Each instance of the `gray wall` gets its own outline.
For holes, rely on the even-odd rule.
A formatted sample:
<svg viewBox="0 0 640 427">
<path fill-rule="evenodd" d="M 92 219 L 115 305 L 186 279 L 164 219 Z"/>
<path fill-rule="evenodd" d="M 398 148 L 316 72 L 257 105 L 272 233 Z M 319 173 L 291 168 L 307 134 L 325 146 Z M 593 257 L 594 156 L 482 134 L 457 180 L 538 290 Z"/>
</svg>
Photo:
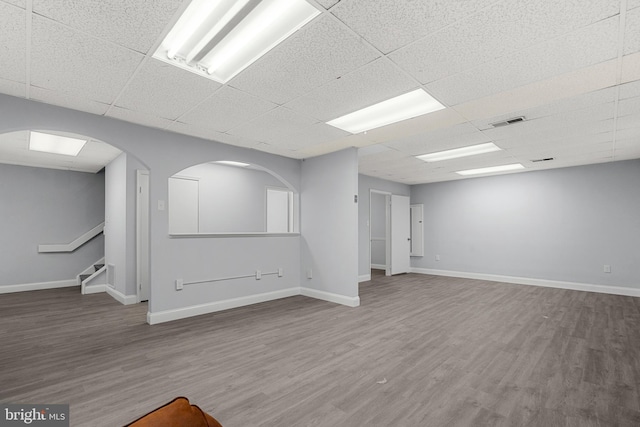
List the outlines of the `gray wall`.
<svg viewBox="0 0 640 427">
<path fill-rule="evenodd" d="M 358 177 L 358 192 L 359 196 L 358 211 L 358 274 L 362 277 L 370 274 L 370 260 L 371 258 L 369 246 L 369 226 L 368 226 L 370 210 L 370 189 L 388 192 L 398 195 L 410 196 L 411 192 L 410 186 L 405 184 L 393 182 L 360 174 Z"/>
<path fill-rule="evenodd" d="M 521 277 L 602 285 L 614 285 L 640 288 L 640 254 L 638 247 L 640 240 L 640 160 L 627 161 L 413 186 L 411 193 L 412 203 L 424 203 L 425 257 L 412 258 L 412 267 Z M 611 273 L 603 273 L 604 264 L 611 265 Z M 435 254 L 440 254 L 440 261 L 435 261 Z"/>
<path fill-rule="evenodd" d="M 287 188 L 284 184 L 266 171 L 206 163 L 188 168 L 175 175 L 182 177 L 193 177 L 199 179 L 199 230 L 204 233 L 221 232 L 266 232 L 266 186 L 272 187 Z"/>
<path fill-rule="evenodd" d="M 302 164 L 301 223 L 303 265 L 300 282 L 303 287 L 353 298 L 358 296 L 357 259 L 358 235 L 358 206 L 353 200 L 358 191 L 357 149 L 348 149 L 306 160 Z M 310 267 L 313 272 L 313 279 L 308 279 L 306 273 Z"/>
<path fill-rule="evenodd" d="M 26 284 L 73 279 L 86 268 L 103 256 L 103 238 L 101 234 L 72 253 L 37 253 L 38 244 L 57 244 L 70 242 L 104 221 L 104 173 L 96 174 L 0 164 L 0 234 L 1 238 L 0 253 L 0 285 Z"/>
<path fill-rule="evenodd" d="M 105 263 L 113 265 L 115 269 L 114 282 L 116 290 L 125 295 L 136 295 L 136 183 L 137 179 L 136 169 L 145 169 L 138 161 L 124 152 L 105 167 Z"/>
<path fill-rule="evenodd" d="M 176 238 L 168 236 L 168 210 L 157 210 L 158 201 L 167 201 L 169 177 L 190 166 L 209 161 L 232 160 L 260 165 L 274 172 L 296 191 L 300 188 L 301 162 L 255 150 L 251 150 L 137 125 L 113 119 L 3 95 L 0 95 L 0 133 L 29 129 L 66 131 L 89 136 L 119 148 L 138 160 L 150 171 L 150 267 L 151 295 L 149 310 L 155 312 L 174 309 L 299 286 L 300 282 L 300 237 Z M 180 292 L 175 289 L 175 279 L 198 280 L 246 274 L 256 270 L 269 271 L 279 267 L 284 268 L 284 277 L 268 276 L 259 281 L 253 279 L 229 281 L 189 286 Z M 135 214 L 135 204 L 127 208 L 127 215 Z M 129 238 L 136 239 L 132 233 Z"/>
</svg>

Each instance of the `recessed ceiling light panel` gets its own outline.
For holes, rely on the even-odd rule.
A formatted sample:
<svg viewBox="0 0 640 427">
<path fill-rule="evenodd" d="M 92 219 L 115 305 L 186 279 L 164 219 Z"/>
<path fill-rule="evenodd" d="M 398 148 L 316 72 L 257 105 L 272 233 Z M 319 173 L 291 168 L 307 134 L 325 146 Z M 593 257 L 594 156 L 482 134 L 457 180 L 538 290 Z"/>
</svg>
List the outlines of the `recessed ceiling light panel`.
<svg viewBox="0 0 640 427">
<path fill-rule="evenodd" d="M 492 143 L 485 143 L 482 144 L 464 147 L 416 156 L 419 159 L 429 162 L 434 162 L 469 156 L 482 154 L 501 150 L 501 148 Z"/>
<path fill-rule="evenodd" d="M 486 174 L 517 170 L 524 169 L 524 165 L 517 163 L 519 164 L 512 164 L 483 168 L 458 171 L 456 173 L 464 176 L 482 174 Z"/>
<path fill-rule="evenodd" d="M 354 134 L 391 124 L 436 111 L 446 108 L 422 89 L 418 89 L 413 91 L 378 103 L 327 122 L 330 125 Z"/>
<path fill-rule="evenodd" d="M 29 148 L 32 151 L 36 151 L 71 156 L 77 156 L 86 143 L 88 141 L 79 139 L 30 131 Z"/>
<path fill-rule="evenodd" d="M 220 82 L 225 83 L 314 18 L 320 14 L 319 10 L 304 0 L 193 0 L 154 54 L 154 58 L 164 61 Z"/>
</svg>

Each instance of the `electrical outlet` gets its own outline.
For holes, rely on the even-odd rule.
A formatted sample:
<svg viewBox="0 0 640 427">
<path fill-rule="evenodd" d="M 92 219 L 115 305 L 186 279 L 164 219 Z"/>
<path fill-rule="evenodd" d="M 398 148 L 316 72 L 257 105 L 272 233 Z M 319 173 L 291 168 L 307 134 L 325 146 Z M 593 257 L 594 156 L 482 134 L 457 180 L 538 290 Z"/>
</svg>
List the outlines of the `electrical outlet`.
<svg viewBox="0 0 640 427">
<path fill-rule="evenodd" d="M 308 279 L 312 279 L 313 277 L 312 269 L 308 269 L 307 272 L 307 277 Z"/>
<path fill-rule="evenodd" d="M 183 290 L 184 285 L 183 280 L 184 279 L 177 279 L 176 282 L 176 290 Z"/>
<path fill-rule="evenodd" d="M 435 255 L 435 260 L 438 261 L 440 261 L 440 255 L 438 254 Z"/>
<path fill-rule="evenodd" d="M 262 275 L 260 270 L 256 270 L 256 280 L 260 280 Z"/>
<path fill-rule="evenodd" d="M 283 277 L 284 273 L 283 268 L 278 268 L 278 277 Z"/>
<path fill-rule="evenodd" d="M 609 265 L 604 265 L 603 271 L 606 273 L 611 273 L 611 266 Z"/>
</svg>

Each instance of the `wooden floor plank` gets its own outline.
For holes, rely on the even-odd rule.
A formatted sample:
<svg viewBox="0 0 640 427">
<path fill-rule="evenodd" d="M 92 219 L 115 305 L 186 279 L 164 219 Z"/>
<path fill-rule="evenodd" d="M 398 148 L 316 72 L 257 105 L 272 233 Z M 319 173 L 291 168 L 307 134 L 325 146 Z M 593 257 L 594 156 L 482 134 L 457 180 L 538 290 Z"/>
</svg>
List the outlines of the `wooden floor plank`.
<svg viewBox="0 0 640 427">
<path fill-rule="evenodd" d="M 361 307 L 351 308 L 299 296 L 153 326 L 145 324 L 146 305 L 121 306 L 106 294 L 80 295 L 77 288 L 69 288 L 0 295 L 0 401 L 8 403 L 70 403 L 73 426 L 119 426 L 182 394 L 221 420 L 224 427 L 243 426 L 622 426 L 640 425 L 640 299 L 628 297 L 464 279 L 408 274 L 389 278 L 374 272 L 373 279 L 360 285 Z"/>
</svg>

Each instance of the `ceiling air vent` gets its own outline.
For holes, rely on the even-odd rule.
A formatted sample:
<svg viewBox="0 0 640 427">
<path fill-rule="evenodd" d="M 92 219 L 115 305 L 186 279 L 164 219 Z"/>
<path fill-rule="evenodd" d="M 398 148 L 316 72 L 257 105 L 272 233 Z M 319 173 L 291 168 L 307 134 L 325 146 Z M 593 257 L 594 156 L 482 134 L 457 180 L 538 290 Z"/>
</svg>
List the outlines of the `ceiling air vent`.
<svg viewBox="0 0 640 427">
<path fill-rule="evenodd" d="M 507 120 L 498 122 L 492 123 L 490 125 L 495 128 L 500 127 L 511 125 L 517 123 L 522 122 L 526 119 L 525 118 L 524 116 L 518 116 L 520 117 L 516 117 L 508 119 Z"/>
<path fill-rule="evenodd" d="M 550 158 L 544 158 L 531 160 L 531 162 L 543 162 L 555 160 L 554 159 L 553 157 L 548 157 Z"/>
</svg>

